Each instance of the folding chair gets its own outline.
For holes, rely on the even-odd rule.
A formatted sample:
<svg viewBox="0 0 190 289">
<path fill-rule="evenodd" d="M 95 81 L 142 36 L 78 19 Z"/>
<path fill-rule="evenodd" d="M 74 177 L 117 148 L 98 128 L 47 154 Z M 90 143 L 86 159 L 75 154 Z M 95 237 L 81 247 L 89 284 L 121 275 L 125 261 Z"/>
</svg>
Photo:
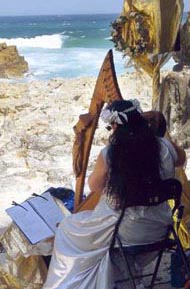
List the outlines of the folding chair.
<svg viewBox="0 0 190 289">
<path fill-rule="evenodd" d="M 176 251 L 177 249 L 180 256 L 185 269 L 185 272 L 190 280 L 190 270 L 185 253 L 176 232 L 179 227 L 180 221 L 182 217 L 183 211 L 183 206 L 180 205 L 180 201 L 182 189 L 181 183 L 175 179 L 167 179 L 169 180 L 160 181 L 156 184 L 148 184 L 143 187 L 143 201 L 139 197 L 135 199 L 130 201 L 123 209 L 116 225 L 112 240 L 110 247 L 110 255 L 112 260 L 113 253 L 116 256 L 120 255 L 122 264 L 116 265 L 123 267 L 125 271 L 124 273 L 126 276 L 120 280 L 115 281 L 115 285 L 114 289 L 118 288 L 117 285 L 122 282 L 131 281 L 131 289 L 137 289 L 136 285 L 135 280 L 141 278 L 152 276 L 151 282 L 149 288 L 153 289 L 161 261 L 164 252 L 172 249 Z M 168 228 L 167 233 L 164 239 L 158 242 L 153 243 L 144 245 L 139 245 L 127 246 L 123 244 L 120 238 L 118 233 L 120 224 L 124 215 L 126 207 L 135 206 L 155 206 L 169 200 L 174 200 L 174 206 L 172 211 L 173 215 L 177 210 L 177 227 L 175 231 L 174 225 L 169 225 Z M 140 254 L 151 253 L 153 252 L 157 253 L 157 258 L 153 273 L 149 274 L 145 274 L 140 276 L 135 276 L 132 267 L 135 263 L 130 261 L 133 260 Z M 117 262 L 115 257 L 113 263 Z M 173 238 L 170 238 L 172 234 Z"/>
</svg>

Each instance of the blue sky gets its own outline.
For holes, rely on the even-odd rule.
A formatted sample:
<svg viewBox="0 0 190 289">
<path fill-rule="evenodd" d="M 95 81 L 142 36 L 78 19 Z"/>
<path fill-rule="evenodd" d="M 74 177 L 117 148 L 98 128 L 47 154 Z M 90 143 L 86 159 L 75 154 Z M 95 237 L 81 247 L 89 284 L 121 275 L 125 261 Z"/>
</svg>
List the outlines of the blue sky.
<svg viewBox="0 0 190 289">
<path fill-rule="evenodd" d="M 0 16 L 11 15 L 26 15 L 59 14 L 80 14 L 85 13 L 83 14 L 90 13 L 118 13 L 122 10 L 123 0 L 34 0 L 30 1 L 24 0 L 0 0 Z M 189 0 L 184 0 L 185 6 L 185 11 L 190 10 L 190 5 Z"/>
</svg>

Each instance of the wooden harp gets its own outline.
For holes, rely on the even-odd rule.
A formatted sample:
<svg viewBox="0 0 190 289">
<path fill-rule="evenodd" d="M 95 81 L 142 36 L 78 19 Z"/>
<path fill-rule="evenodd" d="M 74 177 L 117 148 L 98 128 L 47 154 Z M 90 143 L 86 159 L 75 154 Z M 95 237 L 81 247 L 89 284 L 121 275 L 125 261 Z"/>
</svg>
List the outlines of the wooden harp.
<svg viewBox="0 0 190 289">
<path fill-rule="evenodd" d="M 102 108 L 105 103 L 110 103 L 115 100 L 122 99 L 121 93 L 117 81 L 113 59 L 113 55 L 112 50 L 109 50 L 104 60 L 98 76 L 93 95 L 91 101 L 88 113 L 80 115 L 77 124 L 73 127 L 75 134 L 75 139 L 73 147 L 73 169 L 76 177 L 75 200 L 75 212 L 86 209 L 91 209 L 97 204 L 98 198 L 95 194 L 91 193 L 84 202 L 82 202 L 85 179 L 88 162 L 92 143 L 98 121 Z"/>
</svg>

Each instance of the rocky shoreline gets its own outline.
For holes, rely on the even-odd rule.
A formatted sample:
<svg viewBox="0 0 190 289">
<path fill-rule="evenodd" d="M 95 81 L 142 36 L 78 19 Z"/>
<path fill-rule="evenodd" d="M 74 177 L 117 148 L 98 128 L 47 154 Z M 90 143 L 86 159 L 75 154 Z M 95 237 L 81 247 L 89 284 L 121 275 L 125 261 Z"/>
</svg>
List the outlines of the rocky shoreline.
<svg viewBox="0 0 190 289">
<path fill-rule="evenodd" d="M 48 188 L 52 186 L 54 187 L 61 186 L 71 187 L 74 179 L 72 167 L 72 148 L 74 137 L 73 127 L 76 123 L 80 114 L 87 112 L 96 82 L 96 78 L 80 78 L 76 79 L 54 79 L 46 81 L 18 82 L 0 82 L 0 177 L 1 181 L 0 204 L 0 217 L 1 221 L 0 230 L 8 224 L 10 220 L 4 210 L 11 205 L 12 201 L 21 202 L 33 193 L 41 193 Z M 138 98 L 141 102 L 142 106 L 144 110 L 149 110 L 151 103 L 151 87 L 150 78 L 145 76 L 140 78 L 135 74 L 130 74 L 118 78 L 121 91 L 124 98 Z M 97 154 L 102 146 L 107 133 L 104 127 L 100 125 L 95 138 L 89 165 L 90 170 Z"/>
<path fill-rule="evenodd" d="M 18 82 L 0 82 L 0 178 L 1 182 L 0 203 L 0 234 L 3 232 L 11 221 L 5 211 L 11 204 L 13 200 L 17 202 L 22 202 L 34 192 L 40 194 L 48 188 L 53 187 L 63 186 L 71 188 L 73 186 L 74 178 L 72 166 L 72 148 L 74 137 L 73 127 L 76 123 L 80 114 L 88 112 L 88 109 L 96 82 L 96 78 L 80 78 L 76 79 L 53 79 L 46 81 Z M 132 73 L 118 78 L 119 85 L 124 99 L 138 98 L 144 111 L 151 109 L 151 97 L 152 91 L 151 84 L 151 80 L 148 76 Z M 88 172 L 91 172 L 95 160 L 98 153 L 104 144 L 108 136 L 108 132 L 100 121 L 99 126 L 96 132 L 93 144 L 89 163 Z M 169 278 L 169 262 L 168 255 L 164 263 L 167 269 L 162 272 L 159 281 L 164 282 Z M 157 285 L 161 289 L 172 288 L 170 284 Z M 186 173 L 189 174 L 189 163 L 187 162 Z M 190 160 L 190 151 L 187 149 L 187 156 Z M 152 270 L 152 263 L 147 270 Z"/>
<path fill-rule="evenodd" d="M 74 176 L 72 166 L 72 147 L 74 139 L 73 127 L 77 122 L 80 114 L 88 112 L 88 109 L 96 82 L 96 78 L 85 77 L 87 78 L 65 79 L 53 79 L 46 81 L 41 81 L 37 80 L 30 82 L 0 82 L 0 177 L 1 181 L 0 204 L 0 220 L 1 218 L 0 234 L 10 221 L 4 210 L 11 205 L 12 201 L 22 202 L 33 193 L 41 193 L 51 187 L 65 186 L 71 188 L 74 182 Z M 152 91 L 151 84 L 151 80 L 148 76 L 137 73 L 127 74 L 118 78 L 118 82 L 124 99 L 138 98 L 144 111 L 151 109 L 151 97 Z M 95 136 L 90 158 L 88 172 L 92 169 L 94 161 L 97 155 L 108 136 L 108 132 L 105 130 L 104 126 L 100 123 Z"/>
</svg>

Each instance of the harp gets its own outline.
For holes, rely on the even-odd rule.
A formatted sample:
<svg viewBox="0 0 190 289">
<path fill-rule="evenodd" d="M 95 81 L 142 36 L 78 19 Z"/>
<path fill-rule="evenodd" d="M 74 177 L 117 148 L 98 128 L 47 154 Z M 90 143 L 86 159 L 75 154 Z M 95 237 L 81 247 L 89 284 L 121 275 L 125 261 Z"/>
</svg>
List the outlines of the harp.
<svg viewBox="0 0 190 289">
<path fill-rule="evenodd" d="M 98 76 L 93 95 L 90 104 L 88 113 L 80 115 L 77 123 L 74 127 L 75 139 L 73 147 L 73 169 L 76 177 L 75 200 L 75 211 L 87 209 L 92 209 L 96 204 L 98 200 L 98 196 L 92 192 L 84 202 L 82 202 L 83 192 L 86 173 L 90 152 L 93 139 L 98 122 L 99 116 L 103 106 L 106 103 L 110 103 L 115 100 L 122 99 L 121 93 L 117 81 L 113 59 L 113 55 L 112 50 L 109 50 L 104 60 Z"/>
</svg>

